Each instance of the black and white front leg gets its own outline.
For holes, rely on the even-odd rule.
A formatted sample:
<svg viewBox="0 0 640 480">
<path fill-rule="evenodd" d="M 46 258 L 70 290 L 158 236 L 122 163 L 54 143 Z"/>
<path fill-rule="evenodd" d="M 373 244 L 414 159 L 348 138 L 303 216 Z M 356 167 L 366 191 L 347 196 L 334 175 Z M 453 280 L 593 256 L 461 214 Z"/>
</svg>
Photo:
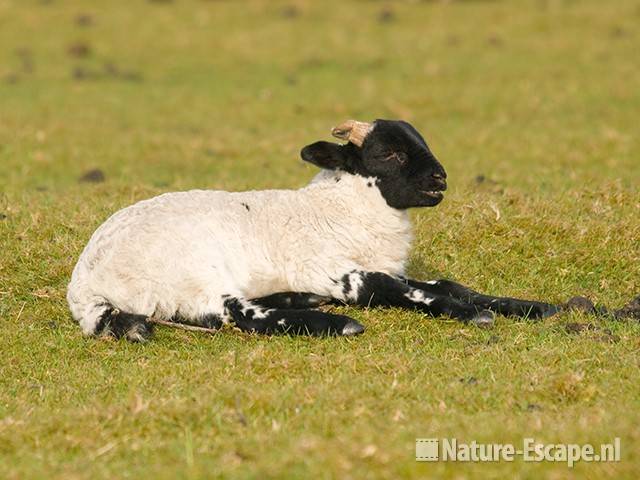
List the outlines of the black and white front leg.
<svg viewBox="0 0 640 480">
<path fill-rule="evenodd" d="M 336 284 L 337 290 L 335 297 L 347 303 L 365 306 L 386 306 L 416 309 L 434 316 L 445 315 L 461 321 L 485 325 L 493 323 L 493 313 L 487 309 L 448 295 L 444 295 L 414 287 L 402 280 L 381 272 L 356 271 L 345 275 Z"/>
<path fill-rule="evenodd" d="M 457 299 L 465 303 L 474 305 L 475 307 L 488 310 L 506 316 L 534 319 L 546 318 L 559 312 L 561 308 L 555 305 L 542 302 L 525 300 L 508 297 L 499 297 L 482 294 L 458 283 L 448 280 L 436 280 L 424 282 L 420 281 L 402 278 L 401 280 L 411 287 L 419 289 L 425 292 L 429 295 L 442 296 L 446 296 Z"/>
</svg>

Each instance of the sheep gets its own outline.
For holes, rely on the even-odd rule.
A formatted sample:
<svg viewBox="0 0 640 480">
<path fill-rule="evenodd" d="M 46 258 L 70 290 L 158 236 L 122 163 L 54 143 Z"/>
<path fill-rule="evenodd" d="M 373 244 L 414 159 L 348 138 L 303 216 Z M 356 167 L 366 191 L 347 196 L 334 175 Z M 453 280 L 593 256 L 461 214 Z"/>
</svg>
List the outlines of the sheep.
<svg viewBox="0 0 640 480">
<path fill-rule="evenodd" d="M 365 306 L 393 306 L 415 309 L 435 317 L 443 315 L 481 325 L 492 324 L 495 313 L 541 318 L 556 313 L 559 308 L 551 304 L 482 295 L 447 279 L 423 282 L 405 278 L 404 271 L 413 236 L 407 209 L 438 206 L 447 187 L 446 172 L 417 130 L 405 121 L 379 120 L 369 123 L 350 120 L 333 129 L 331 134 L 347 143 L 316 142 L 301 149 L 301 159 L 322 169 L 309 184 L 297 190 L 275 190 L 236 192 L 200 190 L 168 193 L 134 204 L 114 214 L 95 231 L 74 268 L 67 295 L 71 313 L 86 335 L 108 335 L 133 341 L 145 341 L 153 335 L 149 317 L 175 323 L 216 329 L 228 324 L 243 331 L 267 334 L 354 335 L 362 333 L 365 327 L 350 317 L 317 310 L 318 305 L 335 302 Z"/>
</svg>

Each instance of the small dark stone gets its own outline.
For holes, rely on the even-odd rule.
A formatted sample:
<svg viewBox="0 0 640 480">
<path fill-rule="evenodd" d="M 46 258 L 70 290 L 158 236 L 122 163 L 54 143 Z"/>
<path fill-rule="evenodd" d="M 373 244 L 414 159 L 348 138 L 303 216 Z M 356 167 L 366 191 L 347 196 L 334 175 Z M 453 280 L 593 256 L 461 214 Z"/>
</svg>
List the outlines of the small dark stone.
<svg viewBox="0 0 640 480">
<path fill-rule="evenodd" d="M 593 330 L 597 330 L 597 327 L 595 325 L 588 323 L 582 323 L 573 322 L 565 324 L 565 329 L 568 333 L 573 334 L 577 334 L 586 331 Z"/>
<path fill-rule="evenodd" d="M 626 36 L 627 32 L 621 27 L 620 26 L 616 26 L 610 31 L 610 36 L 614 38 L 618 38 Z"/>
<path fill-rule="evenodd" d="M 2 77 L 3 82 L 12 85 L 12 84 L 16 84 L 19 82 L 20 78 L 16 73 L 8 73 Z"/>
<path fill-rule="evenodd" d="M 22 71 L 25 73 L 32 73 L 34 69 L 33 56 L 31 50 L 27 48 L 18 48 L 15 52 L 19 59 L 22 65 Z"/>
<path fill-rule="evenodd" d="M 72 77 L 76 80 L 93 80 L 98 79 L 100 75 L 96 72 L 92 70 L 82 67 L 75 67 L 72 71 Z"/>
<path fill-rule="evenodd" d="M 126 70 L 121 70 L 115 63 L 111 62 L 104 62 L 103 68 L 105 75 L 121 79 L 127 81 L 132 81 L 136 82 L 142 80 L 142 76 L 139 72 Z"/>
<path fill-rule="evenodd" d="M 73 69 L 72 73 L 72 77 L 75 79 L 83 79 L 87 77 L 87 72 L 84 68 L 80 67 L 77 67 Z"/>
<path fill-rule="evenodd" d="M 87 14 L 80 14 L 76 16 L 74 21 L 76 25 L 83 27 L 87 27 L 93 25 L 93 18 L 91 15 Z"/>
<path fill-rule="evenodd" d="M 79 178 L 79 182 L 90 183 L 100 183 L 105 181 L 105 176 L 102 170 L 98 169 L 93 169 L 86 172 Z"/>
<path fill-rule="evenodd" d="M 446 40 L 446 44 L 452 46 L 456 46 L 460 44 L 460 37 L 455 35 L 449 35 Z"/>
<path fill-rule="evenodd" d="M 593 336 L 593 339 L 600 342 L 607 343 L 616 343 L 620 341 L 620 337 L 619 336 L 612 333 L 610 329 L 604 329 L 601 333 Z"/>
<path fill-rule="evenodd" d="M 105 62 L 103 66 L 104 71 L 108 74 L 114 76 L 120 75 L 120 71 L 116 64 L 112 62 Z"/>
<path fill-rule="evenodd" d="M 119 76 L 122 80 L 134 82 L 139 82 L 143 80 L 143 79 L 142 75 L 138 72 L 134 71 L 123 71 Z"/>
<path fill-rule="evenodd" d="M 496 35 L 491 35 L 487 40 L 488 44 L 491 46 L 497 47 L 502 46 L 504 42 L 503 41 L 500 37 Z"/>
<path fill-rule="evenodd" d="M 20 47 L 15 50 L 15 54 L 20 58 L 30 58 L 32 57 L 32 53 L 30 49 L 26 47 Z"/>
<path fill-rule="evenodd" d="M 384 8 L 379 12 L 378 17 L 378 22 L 381 23 L 390 23 L 396 20 L 396 16 L 394 12 L 391 8 Z"/>
<path fill-rule="evenodd" d="M 294 5 L 288 5 L 281 9 L 280 14 L 283 18 L 286 18 L 290 19 L 297 18 L 300 14 L 300 10 Z"/>
<path fill-rule="evenodd" d="M 476 377 L 470 376 L 472 377 L 465 378 L 463 377 L 459 379 L 459 382 L 465 384 L 469 385 L 473 385 L 478 383 L 478 379 Z"/>
<path fill-rule="evenodd" d="M 67 53 L 71 56 L 81 58 L 87 57 L 91 54 L 91 50 L 88 44 L 82 42 L 78 42 L 70 45 L 67 49 Z"/>
<path fill-rule="evenodd" d="M 503 193 L 503 189 L 498 182 L 483 174 L 478 174 L 474 179 L 474 184 L 480 188 L 487 189 L 494 193 Z"/>
<path fill-rule="evenodd" d="M 297 78 L 293 75 L 287 75 L 285 78 L 285 83 L 292 86 L 297 84 L 298 82 Z"/>
</svg>

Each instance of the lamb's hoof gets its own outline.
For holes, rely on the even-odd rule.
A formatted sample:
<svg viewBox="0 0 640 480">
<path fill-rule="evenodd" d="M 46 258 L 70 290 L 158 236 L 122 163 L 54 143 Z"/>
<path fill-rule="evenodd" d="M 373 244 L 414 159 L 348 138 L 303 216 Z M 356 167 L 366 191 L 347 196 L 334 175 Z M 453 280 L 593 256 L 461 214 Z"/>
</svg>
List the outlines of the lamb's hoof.
<svg viewBox="0 0 640 480">
<path fill-rule="evenodd" d="M 146 322 L 136 323 L 129 328 L 124 335 L 127 340 L 134 343 L 144 343 L 148 341 L 152 338 L 153 334 L 153 324 Z"/>
<path fill-rule="evenodd" d="M 476 316 L 471 319 L 470 323 L 480 328 L 492 328 L 495 323 L 495 317 L 494 313 L 488 310 L 483 310 L 476 315 Z"/>
<path fill-rule="evenodd" d="M 550 304 L 549 304 L 542 308 L 542 312 L 540 316 L 537 318 L 547 318 L 555 315 L 560 312 L 562 308 L 558 306 Z"/>
<path fill-rule="evenodd" d="M 317 308 L 317 307 L 329 304 L 333 302 L 333 297 L 324 296 L 313 294 L 309 294 L 306 299 L 308 303 L 308 308 Z"/>
<path fill-rule="evenodd" d="M 346 336 L 351 336 L 360 334 L 364 332 L 365 327 L 354 320 L 350 320 L 342 329 L 340 334 Z"/>
</svg>

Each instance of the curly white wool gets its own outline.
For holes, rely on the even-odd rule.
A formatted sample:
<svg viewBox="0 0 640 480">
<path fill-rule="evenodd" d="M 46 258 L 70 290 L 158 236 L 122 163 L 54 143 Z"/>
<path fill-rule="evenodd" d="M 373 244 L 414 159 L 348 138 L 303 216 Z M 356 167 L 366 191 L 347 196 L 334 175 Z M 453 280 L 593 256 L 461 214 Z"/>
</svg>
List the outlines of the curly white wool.
<svg viewBox="0 0 640 480">
<path fill-rule="evenodd" d="M 83 252 L 73 272 L 67 295 L 72 314 L 86 334 L 92 334 L 108 305 L 127 312 L 167 319 L 179 315 L 189 319 L 215 313 L 226 321 L 223 302 L 225 297 L 254 298 L 285 291 L 309 292 L 341 299 L 346 295 L 336 281 L 353 270 L 383 272 L 392 275 L 402 275 L 412 239 L 410 222 L 406 211 L 390 208 L 372 179 L 339 171 L 324 170 L 310 184 L 298 190 L 276 190 L 236 192 L 198 190 L 165 194 L 130 206 L 116 213 L 96 230 Z"/>
</svg>

